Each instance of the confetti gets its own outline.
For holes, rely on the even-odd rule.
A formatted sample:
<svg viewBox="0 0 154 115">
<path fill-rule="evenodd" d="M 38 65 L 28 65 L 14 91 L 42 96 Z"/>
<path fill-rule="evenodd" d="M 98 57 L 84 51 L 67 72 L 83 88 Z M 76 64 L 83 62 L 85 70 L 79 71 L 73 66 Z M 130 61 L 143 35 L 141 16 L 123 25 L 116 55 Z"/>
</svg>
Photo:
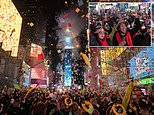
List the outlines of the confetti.
<svg viewBox="0 0 154 115">
<path fill-rule="evenodd" d="M 34 26 L 34 23 L 32 22 L 26 24 L 29 25 L 32 27 Z"/>
<path fill-rule="evenodd" d="M 86 17 L 87 19 L 89 15 L 89 14 L 87 12 Z"/>
<path fill-rule="evenodd" d="M 86 16 L 84 15 L 80 16 L 83 18 Z"/>
<path fill-rule="evenodd" d="M 68 27 L 72 27 L 71 23 L 68 23 Z"/>
<path fill-rule="evenodd" d="M 67 18 L 69 15 L 69 13 L 66 13 L 64 16 L 64 18 Z"/>
<path fill-rule="evenodd" d="M 61 50 L 56 51 L 59 53 L 61 53 Z"/>
<path fill-rule="evenodd" d="M 75 11 L 77 13 L 79 13 L 80 9 L 78 8 L 76 8 Z"/>
</svg>

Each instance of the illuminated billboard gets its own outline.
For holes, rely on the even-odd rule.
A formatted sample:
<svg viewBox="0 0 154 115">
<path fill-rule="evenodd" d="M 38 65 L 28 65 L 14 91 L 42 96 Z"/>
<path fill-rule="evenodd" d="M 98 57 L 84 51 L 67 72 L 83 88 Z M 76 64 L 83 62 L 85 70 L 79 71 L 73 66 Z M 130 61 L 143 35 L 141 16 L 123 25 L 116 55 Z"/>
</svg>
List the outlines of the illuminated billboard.
<svg viewBox="0 0 154 115">
<path fill-rule="evenodd" d="M 16 57 L 17 57 L 18 51 L 19 42 L 20 38 L 21 27 L 22 23 L 22 18 L 16 8 L 12 1 L 13 0 L 0 0 L 0 42 L 2 42 L 2 49 L 4 49 L 6 51 L 11 51 L 11 56 Z"/>
<path fill-rule="evenodd" d="M 72 84 L 72 50 L 65 50 L 65 54 L 64 63 L 64 69 L 65 73 L 64 76 L 64 86 L 71 86 Z"/>
<path fill-rule="evenodd" d="M 150 84 L 154 84 L 154 76 L 153 78 L 149 78 L 143 79 L 138 82 L 137 81 L 137 85 L 141 85 Z"/>
<path fill-rule="evenodd" d="M 154 45 L 153 47 L 147 48 L 146 48 L 143 50 L 129 61 L 130 65 L 130 73 L 133 78 L 136 79 L 142 78 L 147 76 L 152 75 L 154 74 Z"/>
<path fill-rule="evenodd" d="M 122 52 L 126 50 L 126 48 L 124 47 L 117 48 L 111 47 L 107 50 L 102 50 L 104 49 L 100 50 L 101 62 L 102 71 L 102 75 L 107 75 L 107 73 L 111 73 L 114 71 L 111 71 L 111 66 L 113 69 L 112 65 L 112 61 L 116 58 L 122 53 L 124 53 Z"/>
<path fill-rule="evenodd" d="M 46 71 L 42 68 L 31 68 L 31 79 L 44 79 L 46 75 Z"/>
<path fill-rule="evenodd" d="M 31 46 L 31 51 L 30 56 L 36 58 L 38 58 L 38 60 L 43 60 L 44 59 L 43 50 L 42 52 L 42 47 L 36 44 L 32 43 Z"/>
<path fill-rule="evenodd" d="M 46 75 L 46 70 L 42 68 L 31 68 L 31 85 L 34 84 L 42 85 L 46 85 L 47 84 Z"/>
<path fill-rule="evenodd" d="M 154 25 L 154 2 L 152 5 L 152 25 Z"/>
</svg>

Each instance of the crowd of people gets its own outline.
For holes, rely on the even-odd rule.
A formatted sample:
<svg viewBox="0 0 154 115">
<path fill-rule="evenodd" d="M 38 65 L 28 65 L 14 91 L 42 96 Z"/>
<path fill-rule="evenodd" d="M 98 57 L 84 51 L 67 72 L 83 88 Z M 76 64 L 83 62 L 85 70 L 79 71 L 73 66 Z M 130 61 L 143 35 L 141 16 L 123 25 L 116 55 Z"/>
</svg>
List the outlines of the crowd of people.
<svg viewBox="0 0 154 115">
<path fill-rule="evenodd" d="M 110 91 L 105 90 L 103 94 L 100 91 L 87 88 L 88 89 L 80 90 L 76 89 L 72 90 L 64 89 L 63 87 L 60 91 L 57 87 L 52 91 L 48 89 L 42 89 L 38 87 L 31 88 L 25 89 L 20 89 L 22 90 L 11 88 L 3 87 L 0 91 L 0 115 L 153 115 L 154 113 L 154 97 L 151 95 L 144 95 L 141 90 L 132 93 L 127 109 L 123 108 L 122 102 L 124 97 L 124 93 L 122 93 L 118 90 Z"/>
<path fill-rule="evenodd" d="M 150 9 L 148 13 L 144 12 L 139 11 L 141 10 L 122 12 L 121 12 L 117 10 L 113 12 L 100 12 L 102 13 L 98 15 L 98 13 L 94 12 L 90 12 L 90 17 L 89 21 L 90 25 L 90 46 L 151 46 L 151 16 Z"/>
</svg>

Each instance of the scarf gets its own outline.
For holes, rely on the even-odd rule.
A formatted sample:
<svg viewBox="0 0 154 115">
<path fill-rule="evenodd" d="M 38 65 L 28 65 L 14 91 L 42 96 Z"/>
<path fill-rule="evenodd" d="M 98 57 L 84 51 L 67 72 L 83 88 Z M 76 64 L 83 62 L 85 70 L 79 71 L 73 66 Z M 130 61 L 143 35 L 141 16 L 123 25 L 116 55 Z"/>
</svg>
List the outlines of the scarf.
<svg viewBox="0 0 154 115">
<path fill-rule="evenodd" d="M 128 45 L 129 46 L 133 46 L 132 41 L 132 39 L 129 32 L 126 32 L 126 41 Z M 121 43 L 122 41 L 122 39 L 119 32 L 118 33 L 117 31 L 116 36 L 118 43 Z"/>
<path fill-rule="evenodd" d="M 103 39 L 98 38 L 98 42 L 102 45 L 100 46 L 109 46 L 109 44 L 106 39 L 106 37 Z"/>
</svg>

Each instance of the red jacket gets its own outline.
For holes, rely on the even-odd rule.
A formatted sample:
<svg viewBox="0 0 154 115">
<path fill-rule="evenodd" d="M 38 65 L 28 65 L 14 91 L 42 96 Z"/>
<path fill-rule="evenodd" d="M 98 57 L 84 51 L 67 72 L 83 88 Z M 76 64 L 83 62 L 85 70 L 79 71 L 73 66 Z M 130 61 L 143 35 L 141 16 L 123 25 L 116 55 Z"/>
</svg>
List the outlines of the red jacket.
<svg viewBox="0 0 154 115">
<path fill-rule="evenodd" d="M 103 40 L 99 38 L 98 37 L 98 41 L 101 45 L 102 46 L 109 46 L 109 43 L 107 41 L 107 36 L 105 36 L 105 38 Z"/>
<path fill-rule="evenodd" d="M 129 32 L 127 32 L 126 35 L 126 41 L 128 45 L 129 46 L 133 46 L 132 40 L 131 36 Z M 121 43 L 122 41 L 122 39 L 118 31 L 116 34 L 116 36 L 118 43 Z"/>
</svg>

